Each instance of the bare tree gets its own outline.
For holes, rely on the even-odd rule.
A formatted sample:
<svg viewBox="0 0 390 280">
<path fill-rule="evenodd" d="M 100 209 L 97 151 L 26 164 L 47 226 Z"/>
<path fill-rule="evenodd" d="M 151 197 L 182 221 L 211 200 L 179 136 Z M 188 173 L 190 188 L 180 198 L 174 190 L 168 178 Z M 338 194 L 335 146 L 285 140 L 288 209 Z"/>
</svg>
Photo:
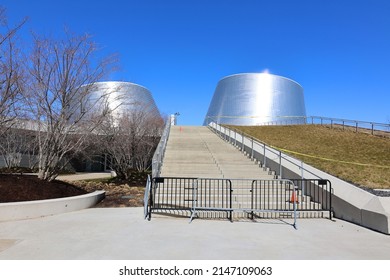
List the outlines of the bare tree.
<svg viewBox="0 0 390 280">
<path fill-rule="evenodd" d="M 15 26 L 11 28 L 8 26 L 5 14 L 5 9 L 0 7 L 0 75 L 0 134 L 17 115 L 18 103 L 20 100 L 23 82 L 22 84 L 24 74 L 20 51 L 16 46 L 15 41 L 15 34 L 23 25 L 27 19 L 25 19 Z"/>
<path fill-rule="evenodd" d="M 59 40 L 35 37 L 33 50 L 29 63 L 29 81 L 30 87 L 24 96 L 32 116 L 36 120 L 38 133 L 37 140 L 39 149 L 38 160 L 39 178 L 50 181 L 56 178 L 61 170 L 66 166 L 70 159 L 67 155 L 85 149 L 85 141 L 99 126 L 108 112 L 109 108 L 104 94 L 95 99 L 92 95 L 95 89 L 95 83 L 105 76 L 115 62 L 112 57 L 101 59 L 96 57 L 97 46 L 88 35 L 77 36 L 65 31 L 64 39 Z"/>
<path fill-rule="evenodd" d="M 144 171 L 150 166 L 152 157 L 159 140 L 163 123 L 162 119 L 154 116 L 144 106 L 134 104 L 132 109 L 126 113 L 119 116 L 111 116 L 109 121 L 105 122 L 104 130 L 104 135 L 100 135 L 101 142 L 101 146 L 104 152 L 108 154 L 109 162 L 110 167 L 116 172 L 119 178 L 128 179 L 133 170 Z"/>
</svg>

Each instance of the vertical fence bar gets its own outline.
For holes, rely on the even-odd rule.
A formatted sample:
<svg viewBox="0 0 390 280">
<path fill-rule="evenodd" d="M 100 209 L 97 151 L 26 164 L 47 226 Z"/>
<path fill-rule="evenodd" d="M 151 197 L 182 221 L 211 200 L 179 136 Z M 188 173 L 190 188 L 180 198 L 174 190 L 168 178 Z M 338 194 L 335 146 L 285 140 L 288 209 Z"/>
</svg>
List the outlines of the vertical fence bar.
<svg viewBox="0 0 390 280">
<path fill-rule="evenodd" d="M 250 219 L 252 219 L 253 221 L 254 217 L 254 211 L 253 213 L 254 205 L 254 195 L 255 197 L 254 185 L 256 182 L 254 179 L 251 184 L 251 188 L 250 192 L 251 194 L 251 206 Z"/>
<path fill-rule="evenodd" d="M 227 180 L 226 182 L 228 183 L 229 187 L 229 210 L 230 208 L 229 215 L 229 219 L 232 223 L 233 216 L 232 201 L 232 192 L 233 194 L 232 184 L 231 180 Z"/>
</svg>

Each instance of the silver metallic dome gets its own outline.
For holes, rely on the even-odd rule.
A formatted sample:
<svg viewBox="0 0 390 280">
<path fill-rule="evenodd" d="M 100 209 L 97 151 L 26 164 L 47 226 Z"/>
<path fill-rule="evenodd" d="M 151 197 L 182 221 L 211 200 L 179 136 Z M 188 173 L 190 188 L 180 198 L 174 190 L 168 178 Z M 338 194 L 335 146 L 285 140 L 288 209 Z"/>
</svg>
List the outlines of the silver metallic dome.
<svg viewBox="0 0 390 280">
<path fill-rule="evenodd" d="M 88 98 L 90 102 L 101 99 L 103 95 L 105 100 L 108 104 L 108 106 L 115 116 L 118 116 L 126 113 L 130 113 L 136 111 L 141 111 L 145 113 L 150 117 L 162 118 L 150 91 L 144 87 L 130 82 L 106 81 L 108 82 L 100 82 L 94 83 L 90 89 L 91 93 Z"/>
<path fill-rule="evenodd" d="M 303 88 L 296 82 L 290 79 L 280 76 L 264 73 L 245 73 L 243 74 L 237 74 L 225 77 L 219 81 L 210 104 L 204 123 L 206 125 L 211 121 L 223 124 L 240 125 L 293 124 L 304 123 L 306 114 L 303 91 Z"/>
</svg>

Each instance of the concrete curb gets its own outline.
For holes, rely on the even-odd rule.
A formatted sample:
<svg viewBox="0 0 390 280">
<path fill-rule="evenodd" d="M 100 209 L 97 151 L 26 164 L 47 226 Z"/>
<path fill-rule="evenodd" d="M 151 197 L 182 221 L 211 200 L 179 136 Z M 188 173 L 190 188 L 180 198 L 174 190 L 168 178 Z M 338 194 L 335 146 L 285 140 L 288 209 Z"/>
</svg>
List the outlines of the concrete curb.
<svg viewBox="0 0 390 280">
<path fill-rule="evenodd" d="M 63 198 L 42 200 L 21 202 L 0 203 L 0 222 L 16 220 L 30 219 L 35 218 L 65 213 L 88 208 L 95 205 L 105 197 L 105 191 L 95 191 L 95 192 L 83 195 Z"/>
</svg>

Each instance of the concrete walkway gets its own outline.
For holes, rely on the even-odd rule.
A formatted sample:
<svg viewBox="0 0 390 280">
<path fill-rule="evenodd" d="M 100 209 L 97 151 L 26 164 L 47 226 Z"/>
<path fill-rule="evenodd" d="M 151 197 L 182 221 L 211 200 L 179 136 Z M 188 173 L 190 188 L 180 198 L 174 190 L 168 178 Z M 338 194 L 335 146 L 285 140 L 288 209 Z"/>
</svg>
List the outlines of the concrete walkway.
<svg viewBox="0 0 390 280">
<path fill-rule="evenodd" d="M 111 172 L 91 172 L 93 173 L 83 172 L 85 173 L 80 173 L 65 175 L 61 175 L 56 178 L 57 180 L 68 181 L 88 180 L 95 179 L 99 179 L 110 178 L 113 176 Z"/>
<path fill-rule="evenodd" d="M 390 259 L 390 237 L 340 220 L 314 219 L 299 219 L 297 231 L 290 224 L 290 220 L 259 220 L 255 222 L 245 221 L 231 223 L 224 220 L 194 220 L 190 225 L 187 219 L 154 215 L 151 221 L 143 220 L 143 208 L 93 208 L 54 216 L 35 219 L 0 223 L 0 259 L 16 260 L 27 259 L 38 259 L 42 260 L 67 259 L 73 260 L 84 259 L 96 260 L 137 259 L 151 260 L 156 259 L 178 259 L 183 260 L 198 259 L 202 260 L 215 259 L 227 260 L 244 259 L 268 259 L 275 260 L 294 259 L 301 260 L 324 259 L 332 260 L 343 259 Z"/>
</svg>

